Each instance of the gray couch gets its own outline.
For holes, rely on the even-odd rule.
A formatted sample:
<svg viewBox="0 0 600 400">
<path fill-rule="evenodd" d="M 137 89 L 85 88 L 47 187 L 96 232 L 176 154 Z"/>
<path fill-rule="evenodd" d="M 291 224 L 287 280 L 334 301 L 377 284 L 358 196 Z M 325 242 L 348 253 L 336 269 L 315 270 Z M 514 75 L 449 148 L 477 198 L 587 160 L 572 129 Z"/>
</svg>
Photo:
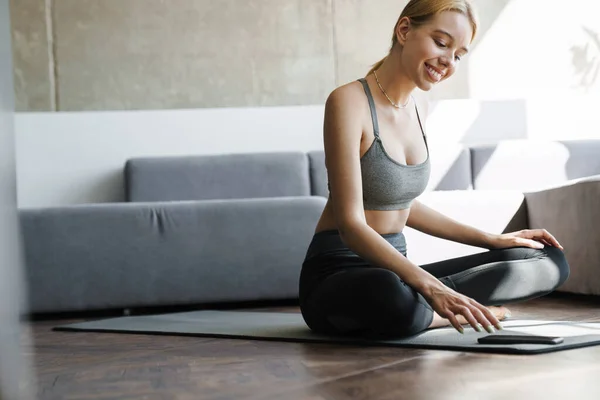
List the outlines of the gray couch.
<svg viewBox="0 0 600 400">
<path fill-rule="evenodd" d="M 298 279 L 302 260 L 327 196 L 327 181 L 323 151 L 295 152 L 176 157 L 142 158 L 128 160 L 124 167 L 126 202 L 94 204 L 20 210 L 26 265 L 30 312 L 39 313 L 203 304 L 222 302 L 295 299 L 298 293 Z M 508 141 L 492 146 L 431 145 L 433 169 L 429 187 L 419 200 L 458 220 L 496 233 L 529 227 L 544 227 L 554 233 L 563 245 L 572 269 L 571 277 L 559 290 L 577 293 L 600 295 L 600 206 L 600 141 L 544 142 Z M 409 258 L 420 264 L 486 250 L 446 241 L 406 228 Z"/>
</svg>

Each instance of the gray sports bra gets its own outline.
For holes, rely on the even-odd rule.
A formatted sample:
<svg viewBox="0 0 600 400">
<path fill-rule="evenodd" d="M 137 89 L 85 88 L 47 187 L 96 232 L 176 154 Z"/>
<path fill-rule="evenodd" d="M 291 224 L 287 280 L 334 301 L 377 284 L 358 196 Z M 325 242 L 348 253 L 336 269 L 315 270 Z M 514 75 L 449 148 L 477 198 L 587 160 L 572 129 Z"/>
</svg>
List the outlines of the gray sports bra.
<svg viewBox="0 0 600 400">
<path fill-rule="evenodd" d="M 373 97 L 366 80 L 363 78 L 359 80 L 363 86 L 369 102 L 375 138 L 371 146 L 360 160 L 361 166 L 364 210 L 395 210 L 408 208 L 414 199 L 425 191 L 430 175 L 430 161 L 428 143 L 421 122 L 416 105 L 415 109 L 427 151 L 427 158 L 422 164 L 410 165 L 402 164 L 394 160 L 387 154 L 380 137 L 377 116 Z"/>
</svg>

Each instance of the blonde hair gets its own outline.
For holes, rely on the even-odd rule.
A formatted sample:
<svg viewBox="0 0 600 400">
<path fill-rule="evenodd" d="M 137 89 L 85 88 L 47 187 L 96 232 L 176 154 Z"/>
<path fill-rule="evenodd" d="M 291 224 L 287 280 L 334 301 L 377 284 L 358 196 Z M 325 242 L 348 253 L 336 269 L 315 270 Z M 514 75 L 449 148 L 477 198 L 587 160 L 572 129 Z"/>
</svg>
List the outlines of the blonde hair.
<svg viewBox="0 0 600 400">
<path fill-rule="evenodd" d="M 477 32 L 478 22 L 477 16 L 473 7 L 469 0 L 410 0 L 403 10 L 395 26 L 390 49 L 387 55 L 382 59 L 373 65 L 367 75 L 369 75 L 379 68 L 387 58 L 392 49 L 397 42 L 396 35 L 396 28 L 400 20 L 405 17 L 409 18 L 412 26 L 422 26 L 439 13 L 446 11 L 451 11 L 458 12 L 468 17 L 473 31 L 471 42 L 475 37 Z"/>
</svg>

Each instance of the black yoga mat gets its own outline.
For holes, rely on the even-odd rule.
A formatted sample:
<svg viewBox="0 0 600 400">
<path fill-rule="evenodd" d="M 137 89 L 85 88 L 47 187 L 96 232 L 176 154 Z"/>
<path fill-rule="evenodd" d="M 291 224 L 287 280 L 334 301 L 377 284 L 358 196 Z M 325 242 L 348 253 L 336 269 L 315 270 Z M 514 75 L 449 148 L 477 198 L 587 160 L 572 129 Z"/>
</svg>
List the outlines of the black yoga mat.
<svg viewBox="0 0 600 400">
<path fill-rule="evenodd" d="M 551 345 L 541 344 L 507 344 L 499 345 L 479 344 L 477 339 L 490 334 L 486 332 L 479 333 L 469 327 L 465 327 L 465 333 L 461 335 L 452 327 L 430 329 L 412 337 L 390 340 L 371 340 L 348 337 L 339 337 L 318 335 L 309 330 L 299 313 L 225 311 L 194 311 L 168 314 L 140 316 L 128 316 L 76 323 L 54 327 L 59 331 L 82 331 L 212 337 L 301 342 L 309 342 L 418 348 L 444 350 L 471 351 L 501 353 L 536 354 L 585 347 L 600 344 L 600 323 L 571 322 L 538 320 L 508 320 L 502 321 L 504 329 L 496 333 L 501 334 L 559 336 L 564 338 L 564 343 Z"/>
</svg>

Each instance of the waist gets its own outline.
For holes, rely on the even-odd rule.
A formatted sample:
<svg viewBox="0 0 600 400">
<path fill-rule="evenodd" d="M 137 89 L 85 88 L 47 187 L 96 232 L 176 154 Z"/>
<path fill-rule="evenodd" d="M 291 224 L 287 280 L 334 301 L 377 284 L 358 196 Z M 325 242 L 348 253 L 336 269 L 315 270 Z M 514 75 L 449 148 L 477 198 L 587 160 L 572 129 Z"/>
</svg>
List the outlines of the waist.
<svg viewBox="0 0 600 400">
<path fill-rule="evenodd" d="M 341 237 L 338 230 L 324 230 L 314 234 L 307 251 L 306 256 L 306 260 L 307 260 L 316 256 L 323 255 L 334 252 L 338 253 L 342 252 L 353 253 L 344 242 Z M 379 235 L 400 252 L 406 256 L 406 240 L 403 232 L 381 234 Z"/>
<path fill-rule="evenodd" d="M 368 225 L 377 232 L 402 232 L 406 226 L 410 211 L 410 208 L 393 210 L 369 210 L 365 208 L 364 213 L 367 225 Z M 319 234 L 323 231 L 338 231 L 337 224 L 334 216 L 331 199 L 328 199 L 320 219 L 317 224 L 316 230 Z"/>
</svg>

